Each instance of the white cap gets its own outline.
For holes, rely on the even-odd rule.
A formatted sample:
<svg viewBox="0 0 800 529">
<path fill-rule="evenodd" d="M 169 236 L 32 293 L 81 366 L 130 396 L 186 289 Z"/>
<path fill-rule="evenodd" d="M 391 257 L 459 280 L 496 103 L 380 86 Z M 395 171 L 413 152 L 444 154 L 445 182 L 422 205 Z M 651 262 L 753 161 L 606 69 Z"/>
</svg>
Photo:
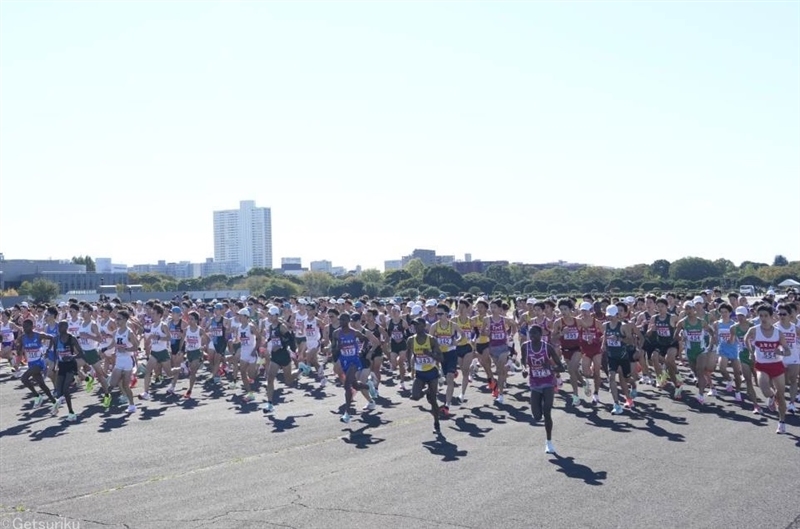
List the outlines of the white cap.
<svg viewBox="0 0 800 529">
<path fill-rule="evenodd" d="M 306 299 L 302 298 L 298 300 L 298 303 L 301 305 L 307 305 L 308 303 L 308 301 Z"/>
<path fill-rule="evenodd" d="M 735 314 L 738 315 L 748 316 L 749 312 L 747 308 L 742 306 L 740 306 L 735 309 Z"/>
<path fill-rule="evenodd" d="M 29 306 L 28 302 L 24 301 L 21 303 L 21 307 L 28 308 Z"/>
<path fill-rule="evenodd" d="M 406 303 L 406 307 L 410 308 L 414 307 L 415 303 L 413 301 L 409 301 Z"/>
<path fill-rule="evenodd" d="M 250 316 L 250 313 L 249 309 L 245 308 L 241 308 L 237 313 L 239 315 Z"/>
<path fill-rule="evenodd" d="M 337 304 L 344 304 L 345 302 L 346 301 L 342 298 L 338 298 L 336 301 Z"/>
<path fill-rule="evenodd" d="M 695 304 L 696 303 L 692 300 L 687 300 L 683 305 L 684 308 L 693 308 Z"/>
<path fill-rule="evenodd" d="M 414 305 L 411 310 L 411 314 L 414 315 L 418 315 L 422 313 L 422 307 L 419 305 Z"/>
<path fill-rule="evenodd" d="M 590 311 L 594 308 L 593 307 L 592 303 L 588 302 L 584 302 L 579 306 L 580 310 L 585 311 Z"/>
<path fill-rule="evenodd" d="M 636 300 L 633 296 L 626 296 L 628 297 L 624 298 L 624 302 L 627 304 L 635 304 Z"/>
<path fill-rule="evenodd" d="M 773 289 L 769 289 L 767 292 L 767 295 L 771 295 L 773 296 L 775 295 L 775 291 Z"/>
<path fill-rule="evenodd" d="M 704 301 L 702 297 L 698 296 L 694 298 L 692 300 L 695 305 L 700 304 L 704 304 Z"/>
<path fill-rule="evenodd" d="M 331 297 L 328 301 L 329 303 L 334 304 L 336 303 L 336 299 L 332 298 Z"/>
<path fill-rule="evenodd" d="M 274 307 L 270 307 L 268 311 L 269 315 L 271 315 L 276 316 L 280 314 L 280 310 L 278 307 L 272 306 Z"/>
<path fill-rule="evenodd" d="M 426 301 L 425 306 L 428 307 L 435 307 L 437 304 L 436 300 L 432 299 L 430 299 Z"/>
<path fill-rule="evenodd" d="M 609 305 L 606 309 L 606 316 L 613 317 L 613 316 L 617 316 L 618 312 L 618 307 L 615 305 Z"/>
<path fill-rule="evenodd" d="M 240 301 L 245 301 L 247 300 L 247 296 L 240 296 Z"/>
<path fill-rule="evenodd" d="M 536 303 L 538 303 L 537 302 L 536 298 L 528 298 L 526 302 L 526 304 L 528 304 L 532 305 Z"/>
<path fill-rule="evenodd" d="M 62 301 L 63 302 L 59 302 L 57 306 L 58 308 L 62 308 L 67 306 L 67 303 Z M 27 304 L 23 304 L 23 306 L 27 307 Z"/>
</svg>

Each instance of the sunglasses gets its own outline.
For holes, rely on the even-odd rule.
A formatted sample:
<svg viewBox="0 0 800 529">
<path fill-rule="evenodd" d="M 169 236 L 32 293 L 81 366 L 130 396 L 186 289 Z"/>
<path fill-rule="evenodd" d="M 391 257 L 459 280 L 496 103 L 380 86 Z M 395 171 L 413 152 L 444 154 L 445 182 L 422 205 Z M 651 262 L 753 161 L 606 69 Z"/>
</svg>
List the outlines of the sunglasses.
<svg viewBox="0 0 800 529">
<path fill-rule="evenodd" d="M 445 315 L 445 313 L 443 312 L 438 312 L 436 313 L 438 317 L 439 315 L 440 317 Z"/>
<path fill-rule="evenodd" d="M 788 316 L 789 314 L 785 312 L 781 312 L 780 314 L 779 312 L 779 316 Z"/>
</svg>

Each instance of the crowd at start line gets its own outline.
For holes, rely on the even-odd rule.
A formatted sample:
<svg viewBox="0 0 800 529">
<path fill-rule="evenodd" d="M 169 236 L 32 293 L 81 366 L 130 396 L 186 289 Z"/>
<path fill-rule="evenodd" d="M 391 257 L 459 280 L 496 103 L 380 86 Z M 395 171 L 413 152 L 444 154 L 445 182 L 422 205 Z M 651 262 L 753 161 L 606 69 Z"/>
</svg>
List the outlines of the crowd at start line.
<svg viewBox="0 0 800 529">
<path fill-rule="evenodd" d="M 34 409 L 48 400 L 54 416 L 66 404 L 68 421 L 77 421 L 71 396 L 74 390 L 96 391 L 106 410 L 116 403 L 136 413 L 133 390 L 141 378 L 139 399 L 149 401 L 157 390 L 192 400 L 200 369 L 210 383 L 235 392 L 241 388 L 244 403 L 255 402 L 259 379 L 266 381 L 265 413 L 273 412 L 276 378 L 287 386 L 303 383 L 324 387 L 330 378 L 343 389 L 345 405 L 341 421 L 350 422 L 356 396 L 363 395 L 365 413 L 373 410 L 387 378 L 413 400 L 427 399 L 436 435 L 440 433 L 440 419 L 449 418 L 452 403 L 466 403 L 468 390 L 481 371 L 496 404 L 503 405 L 508 377 L 521 371 L 530 390 L 530 407 L 535 422 L 544 419 L 547 453 L 554 453 L 552 408 L 559 385 L 569 406 L 602 406 L 600 392 L 606 386 L 612 397 L 605 408 L 616 416 L 634 408 L 639 386 L 649 385 L 677 400 L 693 398 L 701 405 L 721 391 L 732 394 L 736 402 L 748 402 L 754 414 L 765 413 L 755 389 L 757 385 L 771 415 L 777 411 L 777 433 L 785 433 L 785 414 L 796 411 L 800 358 L 796 293 L 790 290 L 779 302 L 772 292 L 752 305 L 742 296 L 709 290 L 688 296 L 673 294 L 618 298 L 513 299 L 505 300 L 469 296 L 421 300 L 316 299 L 250 297 L 237 300 L 192 301 L 187 295 L 181 301 L 122 303 L 119 298 L 97 304 L 73 300 L 55 305 L 23 303 L 1 313 L 2 357 L 34 397 Z M 444 400 L 440 406 L 440 385 L 444 386 Z"/>
</svg>

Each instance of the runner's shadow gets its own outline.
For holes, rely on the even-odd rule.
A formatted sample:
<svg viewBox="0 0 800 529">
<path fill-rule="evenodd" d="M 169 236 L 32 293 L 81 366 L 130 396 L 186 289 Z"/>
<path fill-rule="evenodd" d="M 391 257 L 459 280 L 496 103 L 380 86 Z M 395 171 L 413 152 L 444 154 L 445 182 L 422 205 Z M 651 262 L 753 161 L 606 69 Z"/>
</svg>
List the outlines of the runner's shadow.
<svg viewBox="0 0 800 529">
<path fill-rule="evenodd" d="M 203 392 L 209 397 L 215 399 L 224 398 L 225 394 L 224 390 L 219 383 L 215 383 L 210 380 L 203 383 Z"/>
<path fill-rule="evenodd" d="M 342 430 L 350 434 L 346 437 L 342 437 L 343 442 L 353 445 L 357 449 L 367 449 L 369 446 L 379 444 L 386 440 L 382 438 L 377 438 L 366 432 L 366 430 L 371 427 L 368 425 L 367 425 L 355 430 L 348 428 Z"/>
<path fill-rule="evenodd" d="M 435 441 L 426 441 L 421 444 L 433 455 L 442 456 L 441 462 L 448 462 L 457 461 L 460 459 L 467 456 L 468 452 L 467 450 L 458 450 L 458 446 L 453 443 L 448 442 L 440 433 Z"/>
<path fill-rule="evenodd" d="M 645 417 L 646 427 L 638 427 L 634 426 L 635 429 L 648 432 L 658 437 L 666 438 L 668 441 L 675 442 L 685 442 L 685 437 L 681 434 L 670 432 L 657 425 L 655 420 L 650 417 Z"/>
<path fill-rule="evenodd" d="M 207 405 L 203 403 L 194 398 L 188 398 L 182 400 L 180 404 L 181 409 L 188 410 L 194 409 L 200 407 Z"/>
<path fill-rule="evenodd" d="M 305 390 L 304 396 L 313 398 L 315 400 L 323 400 L 329 396 L 325 391 L 325 389 L 315 385 L 316 386 L 311 386 Z"/>
<path fill-rule="evenodd" d="M 464 416 L 455 419 L 454 423 L 456 427 L 451 426 L 450 429 L 468 434 L 470 437 L 479 438 L 483 438 L 487 436 L 485 434 L 493 430 L 492 427 L 482 428 L 475 424 L 468 422 Z"/>
<path fill-rule="evenodd" d="M 573 457 L 565 458 L 555 453 L 549 462 L 559 467 L 556 471 L 562 473 L 570 478 L 583 480 L 585 484 L 595 486 L 604 485 L 603 481 L 607 479 L 607 472 L 603 471 L 595 472 L 588 466 L 576 463 Z"/>
<path fill-rule="evenodd" d="M 112 417 L 108 417 L 104 418 L 103 422 L 97 432 L 106 433 L 125 425 L 130 418 L 130 414 L 126 414 L 119 416 Z"/>
<path fill-rule="evenodd" d="M 649 417 L 663 422 L 669 422 L 678 425 L 686 425 L 687 423 L 685 417 L 679 417 L 666 414 L 662 412 L 661 408 L 653 404 L 643 403 L 637 401 L 634 409 L 639 412 L 639 418 L 643 418 L 644 413 Z"/>
<path fill-rule="evenodd" d="M 698 404 L 695 399 L 691 399 L 686 405 L 691 413 L 704 414 L 713 413 L 723 419 L 732 420 L 736 422 L 744 422 L 759 426 L 766 426 L 767 422 L 762 420 L 760 416 L 751 416 L 740 414 L 717 405 L 710 403 L 703 405 Z"/>
<path fill-rule="evenodd" d="M 49 413 L 48 416 L 40 418 L 8 428 L 0 432 L 0 438 L 7 436 L 11 436 L 18 435 L 25 433 L 31 428 L 31 425 L 45 420 L 49 417 Z"/>
<path fill-rule="evenodd" d="M 532 416 L 524 411 L 524 409 L 514 407 L 508 404 L 501 404 L 503 405 L 498 405 L 500 409 L 508 413 L 509 417 L 513 419 L 516 422 L 531 423 L 532 419 Z"/>
<path fill-rule="evenodd" d="M 500 415 L 487 411 L 482 410 L 479 406 L 470 409 L 472 416 L 479 420 L 488 420 L 494 424 L 506 424 L 505 415 Z"/>
<path fill-rule="evenodd" d="M 610 430 L 614 432 L 629 432 L 632 425 L 627 422 L 621 422 L 611 419 L 605 419 L 599 416 L 598 409 L 594 409 L 589 413 L 577 409 L 572 412 L 577 417 L 586 419 L 588 423 L 601 428 Z"/>
<path fill-rule="evenodd" d="M 42 430 L 33 431 L 29 435 L 32 441 L 40 441 L 44 439 L 58 437 L 66 434 L 66 425 L 62 424 L 58 424 L 56 425 L 52 425 L 47 427 Z"/>
<path fill-rule="evenodd" d="M 139 415 L 138 419 L 146 421 L 146 420 L 150 420 L 156 417 L 162 416 L 164 412 L 168 407 L 167 406 L 163 406 L 158 408 L 143 407 L 139 408 Z"/>
<path fill-rule="evenodd" d="M 295 422 L 297 418 L 305 418 L 310 417 L 314 414 L 309 414 L 294 416 L 288 416 L 284 419 L 279 419 L 271 415 L 267 415 L 267 420 L 273 425 L 272 433 L 280 433 L 299 427 Z"/>
<path fill-rule="evenodd" d="M 366 425 L 369 428 L 376 428 L 385 425 L 389 424 L 394 421 L 383 419 L 381 411 L 376 413 L 362 413 L 359 417 L 359 422 Z"/>
</svg>

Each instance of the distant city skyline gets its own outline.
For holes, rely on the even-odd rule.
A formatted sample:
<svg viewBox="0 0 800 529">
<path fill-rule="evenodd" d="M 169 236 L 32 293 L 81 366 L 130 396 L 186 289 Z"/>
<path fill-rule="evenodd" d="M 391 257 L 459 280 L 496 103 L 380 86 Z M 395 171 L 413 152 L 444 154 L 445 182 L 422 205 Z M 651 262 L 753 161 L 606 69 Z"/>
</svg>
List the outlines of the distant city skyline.
<svg viewBox="0 0 800 529">
<path fill-rule="evenodd" d="M 385 260 L 401 260 L 416 248 L 461 258 L 467 252 L 484 261 L 535 262 L 569 261 L 616 267 L 691 256 L 771 262 L 776 254 L 800 261 L 791 211 L 800 192 L 800 11 L 797 2 L 186 2 L 2 2 L 0 33 L 0 250 L 9 258 L 63 258 L 89 254 L 127 264 L 186 261 L 201 263 L 215 255 L 211 215 L 248 199 L 271 208 L 273 268 L 282 256 L 331 261 L 338 266 L 382 269 Z"/>
</svg>

